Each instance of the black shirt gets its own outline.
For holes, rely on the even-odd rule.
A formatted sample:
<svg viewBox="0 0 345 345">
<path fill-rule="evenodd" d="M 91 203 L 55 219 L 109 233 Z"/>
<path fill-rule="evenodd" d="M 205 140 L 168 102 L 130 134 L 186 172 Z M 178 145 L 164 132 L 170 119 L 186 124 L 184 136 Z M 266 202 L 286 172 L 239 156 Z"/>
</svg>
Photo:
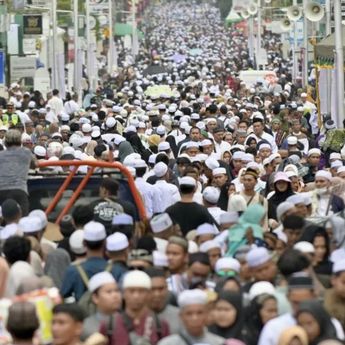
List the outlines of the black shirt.
<svg viewBox="0 0 345 345">
<path fill-rule="evenodd" d="M 174 223 L 178 223 L 184 236 L 190 231 L 196 229 L 200 225 L 206 223 L 214 224 L 215 222 L 213 218 L 205 207 L 199 204 L 194 202 L 190 203 L 178 202 L 166 209 L 166 211 L 169 215 Z"/>
</svg>

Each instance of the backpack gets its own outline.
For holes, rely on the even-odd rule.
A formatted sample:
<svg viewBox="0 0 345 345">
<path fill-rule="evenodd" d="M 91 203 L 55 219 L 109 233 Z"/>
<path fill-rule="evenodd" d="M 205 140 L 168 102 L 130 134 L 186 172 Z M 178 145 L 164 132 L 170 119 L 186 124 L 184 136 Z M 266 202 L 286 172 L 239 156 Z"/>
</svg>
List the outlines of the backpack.
<svg viewBox="0 0 345 345">
<path fill-rule="evenodd" d="M 92 295 L 87 289 L 82 296 L 78 302 L 78 304 L 84 311 L 86 316 L 89 316 L 96 313 L 97 309 L 96 306 L 92 300 Z M 80 263 L 76 264 L 76 268 L 85 286 L 88 288 L 89 280 L 89 278 Z M 112 270 L 113 264 L 110 260 L 105 269 L 105 271 L 109 272 Z"/>
</svg>

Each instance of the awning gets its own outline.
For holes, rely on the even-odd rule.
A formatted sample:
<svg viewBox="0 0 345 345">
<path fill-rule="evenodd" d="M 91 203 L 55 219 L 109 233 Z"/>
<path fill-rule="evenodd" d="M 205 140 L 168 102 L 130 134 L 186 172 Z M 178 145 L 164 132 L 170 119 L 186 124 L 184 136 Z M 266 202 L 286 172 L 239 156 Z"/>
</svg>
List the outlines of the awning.
<svg viewBox="0 0 345 345">
<path fill-rule="evenodd" d="M 133 28 L 131 24 L 125 23 L 116 23 L 114 27 L 114 34 L 117 36 L 121 36 L 132 35 L 133 31 Z M 138 38 L 141 39 L 145 38 L 144 37 L 144 34 L 139 30 L 137 29 Z"/>
<path fill-rule="evenodd" d="M 315 45 L 315 56 L 317 64 L 322 65 L 333 65 L 334 63 L 335 56 L 334 52 L 335 48 L 335 35 L 334 33 L 329 35 Z M 342 43 L 344 54 L 344 60 L 345 58 L 345 50 L 344 52 L 345 44 L 345 26 L 342 26 Z"/>
</svg>

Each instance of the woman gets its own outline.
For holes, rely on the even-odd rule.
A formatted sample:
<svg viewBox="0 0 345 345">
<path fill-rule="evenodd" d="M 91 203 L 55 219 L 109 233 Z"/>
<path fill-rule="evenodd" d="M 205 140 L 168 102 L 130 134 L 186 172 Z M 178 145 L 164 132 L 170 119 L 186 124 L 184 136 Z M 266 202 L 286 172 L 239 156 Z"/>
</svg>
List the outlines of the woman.
<svg viewBox="0 0 345 345">
<path fill-rule="evenodd" d="M 229 339 L 232 338 L 242 340 L 242 331 L 244 319 L 243 318 L 242 295 L 239 293 L 227 291 L 221 291 L 219 295 L 215 305 L 214 314 L 214 324 L 208 327 L 210 332 L 222 337 L 225 339 Z"/>
<path fill-rule="evenodd" d="M 280 335 L 278 345 L 309 345 L 308 341 L 308 337 L 307 334 L 303 328 L 299 326 L 293 326 L 284 330 Z"/>
<path fill-rule="evenodd" d="M 28 149 L 21 147 L 21 135 L 20 131 L 11 129 L 6 132 L 5 139 L 5 145 L 8 150 L 0 151 L 0 177 L 1 175 L 0 184 L 0 205 L 8 198 L 15 199 L 21 207 L 23 216 L 27 216 L 29 209 L 29 204 L 27 184 L 29 170 L 31 165 L 35 166 L 34 157 Z"/>
<path fill-rule="evenodd" d="M 250 137 L 246 140 L 245 145 L 245 147 L 249 147 L 256 148 L 257 144 L 257 142 L 255 138 L 254 137 Z"/>
<path fill-rule="evenodd" d="M 225 151 L 222 155 L 221 160 L 225 162 L 228 166 L 230 164 L 231 158 L 231 153 L 229 151 Z"/>
<path fill-rule="evenodd" d="M 313 261 L 314 270 L 316 274 L 331 275 L 332 273 L 332 263 L 329 259 L 330 251 L 330 244 L 329 237 L 325 229 L 325 228 L 315 225 L 311 225 L 306 228 L 304 233 L 299 241 L 307 241 L 313 244 L 315 251 Z"/>
<path fill-rule="evenodd" d="M 282 172 L 278 172 L 275 174 L 274 181 L 274 193 L 268 201 L 268 218 L 277 220 L 277 216 L 276 211 L 278 205 L 283 202 L 290 196 L 294 194 L 292 189 L 291 182 L 286 173 Z"/>
<path fill-rule="evenodd" d="M 262 205 L 258 204 L 253 204 L 248 207 L 243 213 L 240 218 L 237 224 L 232 227 L 229 231 L 229 242 L 230 242 L 227 254 L 227 256 L 233 256 L 237 250 L 237 249 L 246 244 L 263 244 L 262 237 L 263 239 L 263 229 L 261 224 L 263 223 L 266 211 Z"/>
<path fill-rule="evenodd" d="M 311 301 L 307 301 L 300 304 L 296 319 L 298 324 L 303 327 L 307 334 L 309 342 L 309 345 L 315 345 L 319 344 L 322 340 L 329 339 L 336 339 L 337 335 L 336 330 L 331 320 L 330 316 L 319 301 L 313 300 Z"/>
<path fill-rule="evenodd" d="M 277 308 L 277 302 L 276 298 L 272 295 L 268 294 L 261 294 L 253 299 L 249 306 L 245 310 L 245 317 L 246 323 L 244 335 L 244 338 L 246 345 L 256 345 L 260 334 L 265 324 L 270 320 L 278 316 Z"/>
</svg>

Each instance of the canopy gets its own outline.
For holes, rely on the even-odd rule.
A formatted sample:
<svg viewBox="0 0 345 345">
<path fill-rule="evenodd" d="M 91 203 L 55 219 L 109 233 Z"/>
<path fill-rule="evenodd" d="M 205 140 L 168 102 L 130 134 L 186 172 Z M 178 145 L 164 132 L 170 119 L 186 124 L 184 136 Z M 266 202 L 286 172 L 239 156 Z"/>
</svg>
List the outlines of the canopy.
<svg viewBox="0 0 345 345">
<path fill-rule="evenodd" d="M 232 9 L 231 10 L 225 20 L 225 23 L 229 25 L 230 24 L 236 23 L 241 21 L 244 19 Z"/>
<path fill-rule="evenodd" d="M 315 55 L 317 63 L 321 65 L 333 65 L 335 57 L 334 53 L 335 45 L 335 35 L 334 33 L 329 35 L 315 45 Z M 343 24 L 342 29 L 342 43 L 344 54 L 344 59 L 345 57 L 345 50 L 344 52 L 345 44 L 345 27 Z"/>
<path fill-rule="evenodd" d="M 114 28 L 114 32 L 116 36 L 121 36 L 132 35 L 133 31 L 133 28 L 131 24 L 125 23 L 116 23 Z M 144 34 L 139 30 L 137 29 L 138 38 L 141 39 L 145 38 L 144 37 Z"/>
</svg>

